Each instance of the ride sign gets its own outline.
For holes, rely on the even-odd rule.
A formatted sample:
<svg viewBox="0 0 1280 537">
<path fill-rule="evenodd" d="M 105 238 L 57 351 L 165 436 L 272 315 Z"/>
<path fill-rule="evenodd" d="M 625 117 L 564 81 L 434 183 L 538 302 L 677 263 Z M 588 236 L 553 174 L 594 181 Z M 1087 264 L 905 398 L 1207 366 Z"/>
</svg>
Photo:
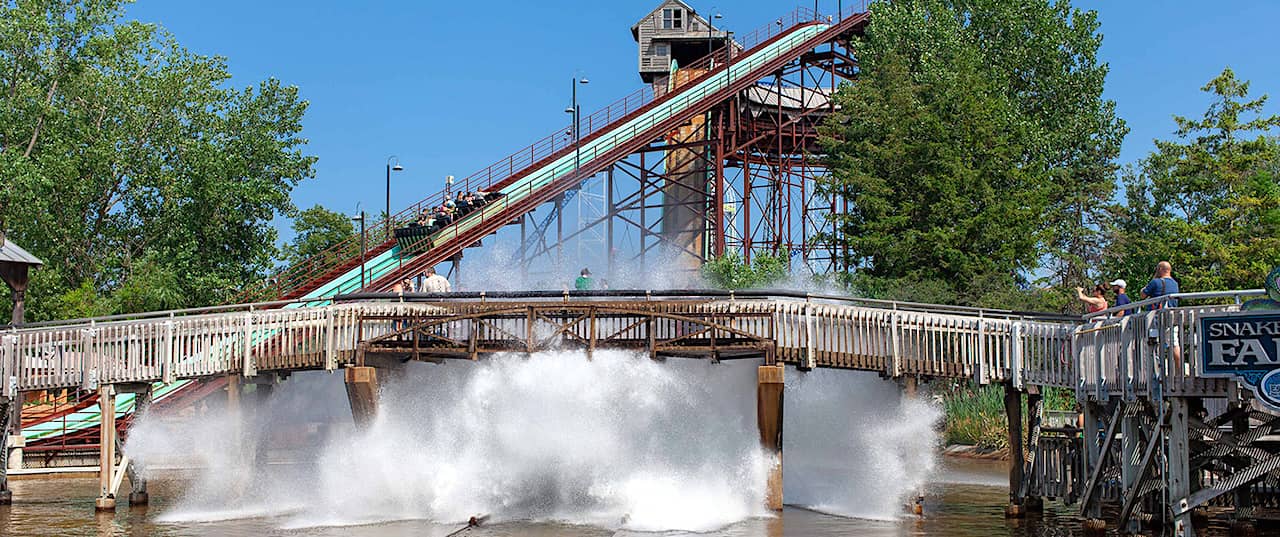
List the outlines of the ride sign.
<svg viewBox="0 0 1280 537">
<path fill-rule="evenodd" d="M 1264 313 L 1256 312 L 1201 317 L 1201 373 L 1203 377 L 1237 378 L 1252 389 L 1261 400 L 1280 411 L 1280 311 Z"/>
</svg>

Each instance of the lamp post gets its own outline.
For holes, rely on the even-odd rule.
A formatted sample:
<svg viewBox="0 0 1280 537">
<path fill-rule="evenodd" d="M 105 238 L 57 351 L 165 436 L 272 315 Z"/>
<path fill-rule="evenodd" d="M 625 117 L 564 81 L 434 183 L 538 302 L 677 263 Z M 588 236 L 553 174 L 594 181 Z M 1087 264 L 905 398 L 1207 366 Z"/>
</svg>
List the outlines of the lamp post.
<svg viewBox="0 0 1280 537">
<path fill-rule="evenodd" d="M 367 239 L 366 234 L 366 216 L 365 211 L 359 210 L 356 216 L 351 217 L 353 221 L 358 221 L 360 224 L 361 242 L 360 240 L 361 258 L 361 285 L 360 290 L 363 291 L 366 286 L 366 243 Z M 356 207 L 359 209 L 359 203 Z"/>
<path fill-rule="evenodd" d="M 393 155 L 388 157 L 386 164 L 386 183 L 385 228 L 386 237 L 390 239 L 392 231 L 391 227 L 390 198 L 390 191 L 391 171 L 401 172 L 404 168 L 399 164 L 398 157 Z"/>
<path fill-rule="evenodd" d="M 723 18 L 723 15 L 718 12 L 716 7 L 714 5 L 711 11 L 713 14 L 708 21 L 708 58 L 713 54 L 713 44 L 714 40 L 713 33 L 714 28 L 713 23 L 714 20 L 718 20 Z"/>
<path fill-rule="evenodd" d="M 571 80 L 572 92 L 572 99 L 571 106 L 565 109 L 565 112 L 571 114 L 573 119 L 573 124 L 571 130 L 574 142 L 575 150 L 574 171 L 576 179 L 580 165 L 580 107 L 577 100 L 577 95 L 578 85 L 585 85 L 590 82 L 586 77 L 578 78 L 576 72 L 574 76 Z"/>
</svg>

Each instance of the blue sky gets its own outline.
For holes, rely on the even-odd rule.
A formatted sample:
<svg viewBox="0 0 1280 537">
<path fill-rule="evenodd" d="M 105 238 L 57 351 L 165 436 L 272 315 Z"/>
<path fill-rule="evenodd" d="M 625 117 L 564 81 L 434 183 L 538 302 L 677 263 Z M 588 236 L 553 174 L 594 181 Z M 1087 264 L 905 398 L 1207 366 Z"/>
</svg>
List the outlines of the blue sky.
<svg viewBox="0 0 1280 537">
<path fill-rule="evenodd" d="M 439 189 L 446 175 L 466 176 L 566 125 L 570 79 L 577 70 L 592 81 L 579 93 L 585 114 L 637 90 L 636 49 L 628 28 L 657 4 L 656 0 L 569 0 L 469 2 L 294 0 L 140 0 L 128 9 L 128 17 L 162 24 L 195 53 L 226 56 L 236 84 L 246 85 L 271 76 L 298 86 L 311 105 L 304 123 L 309 153 L 319 156 L 316 179 L 298 186 L 294 199 L 303 209 L 317 203 L 344 212 L 354 212 L 358 201 L 375 214 L 384 205 L 384 167 L 388 155 L 397 155 L 406 170 L 393 176 L 393 206 L 407 204 Z M 1173 114 L 1200 115 L 1208 101 L 1198 89 L 1228 64 L 1258 92 L 1280 92 L 1280 61 L 1275 54 L 1275 21 L 1280 19 L 1280 2 L 1252 0 L 1226 2 L 1082 0 L 1075 5 L 1099 11 L 1105 38 L 1101 57 L 1112 66 L 1106 91 L 1131 129 L 1120 160 L 1124 163 L 1137 161 L 1151 149 L 1153 138 L 1171 136 Z M 741 35 L 807 3 L 770 0 L 719 1 L 720 25 Z M 694 0 L 691 4 L 705 14 L 718 4 Z M 822 11 L 835 11 L 836 0 L 821 0 Z"/>
</svg>

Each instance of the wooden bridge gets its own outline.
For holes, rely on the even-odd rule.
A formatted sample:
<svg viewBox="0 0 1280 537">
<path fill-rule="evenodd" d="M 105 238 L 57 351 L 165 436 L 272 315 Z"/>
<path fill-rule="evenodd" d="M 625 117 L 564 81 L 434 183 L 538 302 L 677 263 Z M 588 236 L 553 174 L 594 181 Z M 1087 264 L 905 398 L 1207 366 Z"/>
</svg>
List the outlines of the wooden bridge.
<svg viewBox="0 0 1280 537">
<path fill-rule="evenodd" d="M 338 296 L 332 304 L 314 305 L 291 301 L 29 325 L 0 334 L 0 370 L 9 380 L 2 394 L 65 388 L 93 389 L 110 384 L 163 383 L 233 374 L 251 378 L 259 374 L 333 369 L 360 364 L 373 355 L 432 361 L 454 358 L 474 359 L 501 352 L 529 352 L 558 348 L 618 348 L 642 351 L 654 358 L 687 357 L 711 359 L 758 358 L 808 369 L 819 367 L 876 371 L 887 377 L 917 376 L 973 379 L 981 383 L 1002 382 L 1072 387 L 1075 376 L 1070 339 L 1079 320 L 1060 316 L 852 299 L 843 297 L 777 292 L 736 293 L 711 291 L 625 292 L 472 293 L 443 296 L 376 294 Z"/>
<path fill-rule="evenodd" d="M 1280 504 L 1280 448 L 1266 440 L 1280 420 L 1252 400 L 1234 380 L 1202 376 L 1195 358 L 1203 341 L 1198 322 L 1203 315 L 1235 311 L 1242 299 L 1263 291 L 1178 295 L 1192 306 L 1137 311 L 1127 316 L 1100 315 L 1085 319 L 1055 315 L 881 301 L 789 292 L 641 291 L 342 295 L 329 302 L 289 301 L 9 327 L 0 336 L 3 402 L 23 392 L 65 388 L 98 391 L 104 409 L 114 409 L 114 394 L 133 391 L 145 402 L 152 387 L 187 380 L 229 378 L 233 385 L 305 370 L 345 370 L 352 410 L 361 424 L 376 412 L 377 369 L 390 369 L 408 361 L 480 360 L 492 355 L 562 349 L 639 351 L 653 359 L 762 360 L 757 396 L 762 443 L 773 449 L 781 448 L 781 391 L 784 366 L 870 371 L 899 381 L 911 392 L 918 382 L 943 378 L 1004 385 L 1014 460 L 1010 481 L 1012 517 L 1038 508 L 1047 497 L 1077 505 L 1092 527 L 1104 526 L 1102 504 L 1115 503 L 1119 514 L 1111 521 L 1125 530 L 1171 518 L 1181 535 L 1191 534 L 1190 516 L 1198 506 L 1232 507 L 1241 521 L 1264 515 Z M 99 505 L 112 506 L 123 475 L 116 461 L 114 421 L 105 419 L 100 434 L 103 488 Z M 1049 387 L 1074 391 L 1083 417 L 1078 423 L 1042 424 L 1042 392 Z M 781 506 L 780 468 L 770 501 Z M 1031 411 L 1023 434 L 1022 395 Z"/>
</svg>

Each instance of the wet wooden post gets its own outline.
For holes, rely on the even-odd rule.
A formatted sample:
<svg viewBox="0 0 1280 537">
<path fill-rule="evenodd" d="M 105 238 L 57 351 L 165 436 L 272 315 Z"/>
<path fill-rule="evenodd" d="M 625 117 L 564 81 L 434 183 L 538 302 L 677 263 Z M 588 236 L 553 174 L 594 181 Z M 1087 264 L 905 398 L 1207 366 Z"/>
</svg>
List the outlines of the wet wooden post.
<svg viewBox="0 0 1280 537">
<path fill-rule="evenodd" d="M 1099 427 L 1099 416 L 1106 415 L 1105 409 L 1101 408 L 1099 404 L 1087 399 L 1082 406 L 1082 444 L 1081 455 L 1083 459 L 1081 480 L 1087 480 L 1097 465 L 1101 464 L 1102 458 L 1099 442 L 1099 438 L 1103 433 L 1103 429 Z M 1105 534 L 1107 523 L 1102 517 L 1101 501 L 1093 501 L 1084 514 L 1085 518 L 1081 525 L 1086 534 L 1093 535 Z"/>
<path fill-rule="evenodd" d="M 378 395 L 378 382 L 376 368 L 367 366 L 356 366 L 345 369 L 345 382 L 350 406 L 356 426 L 361 429 L 368 427 L 373 421 L 377 413 Z"/>
<path fill-rule="evenodd" d="M 113 385 L 104 385 L 99 388 L 100 421 L 99 464 L 100 495 L 95 502 L 96 511 L 114 511 L 116 502 L 112 489 L 112 484 L 115 468 L 115 458 L 116 454 L 115 443 L 116 430 L 115 423 L 115 390 Z"/>
<path fill-rule="evenodd" d="M 783 507 L 783 468 L 782 461 L 784 365 L 766 365 L 758 367 L 757 404 L 757 415 L 758 429 L 762 446 L 775 460 L 768 477 L 766 497 L 766 504 L 769 509 L 781 511 Z"/>
<path fill-rule="evenodd" d="M 8 488 L 7 475 L 9 462 L 8 458 L 10 445 L 0 446 L 0 468 L 0 505 L 10 505 L 12 502 L 12 491 Z M 9 422 L 11 418 L 10 408 L 19 402 L 0 396 L 0 433 L 9 438 Z"/>
<path fill-rule="evenodd" d="M 1022 503 L 1021 490 L 1024 477 L 1024 463 L 1022 429 L 1022 401 L 1020 390 L 1013 386 L 1012 381 L 1004 384 L 1004 404 L 1007 420 L 1007 425 L 1010 463 L 1009 464 L 1009 504 L 1006 508 L 1005 515 L 1009 518 L 1022 518 L 1026 514 Z"/>
<path fill-rule="evenodd" d="M 127 464 L 116 470 L 125 472 L 130 481 L 131 491 L 128 497 L 128 505 L 133 506 L 141 506 L 149 504 L 149 496 L 144 471 L 138 460 L 129 458 Z M 153 394 L 151 383 L 140 383 L 120 387 L 121 392 L 127 391 L 135 394 L 133 417 L 130 421 L 130 428 L 137 424 L 139 420 L 148 410 L 152 402 Z M 118 452 L 123 453 L 123 445 L 118 435 L 116 435 L 115 444 Z M 114 481 L 112 489 L 116 488 Z M 120 476 L 113 476 L 114 480 Z"/>
<path fill-rule="evenodd" d="M 917 376 L 913 375 L 907 375 L 901 378 L 901 384 L 903 392 L 903 399 L 910 400 L 917 398 L 919 387 L 919 380 Z M 923 490 L 917 490 L 912 504 L 910 508 L 913 514 L 919 515 L 923 515 L 924 495 Z"/>
<path fill-rule="evenodd" d="M 1028 424 L 1026 438 L 1026 444 L 1028 453 L 1024 476 L 1024 483 L 1028 484 L 1023 490 L 1023 504 L 1026 512 L 1043 512 L 1044 505 L 1043 498 L 1033 494 L 1029 485 L 1037 474 L 1037 464 L 1043 464 L 1043 461 L 1039 461 L 1039 443 L 1041 432 L 1043 412 L 1043 395 L 1039 386 L 1027 385 L 1027 398 Z"/>
</svg>

